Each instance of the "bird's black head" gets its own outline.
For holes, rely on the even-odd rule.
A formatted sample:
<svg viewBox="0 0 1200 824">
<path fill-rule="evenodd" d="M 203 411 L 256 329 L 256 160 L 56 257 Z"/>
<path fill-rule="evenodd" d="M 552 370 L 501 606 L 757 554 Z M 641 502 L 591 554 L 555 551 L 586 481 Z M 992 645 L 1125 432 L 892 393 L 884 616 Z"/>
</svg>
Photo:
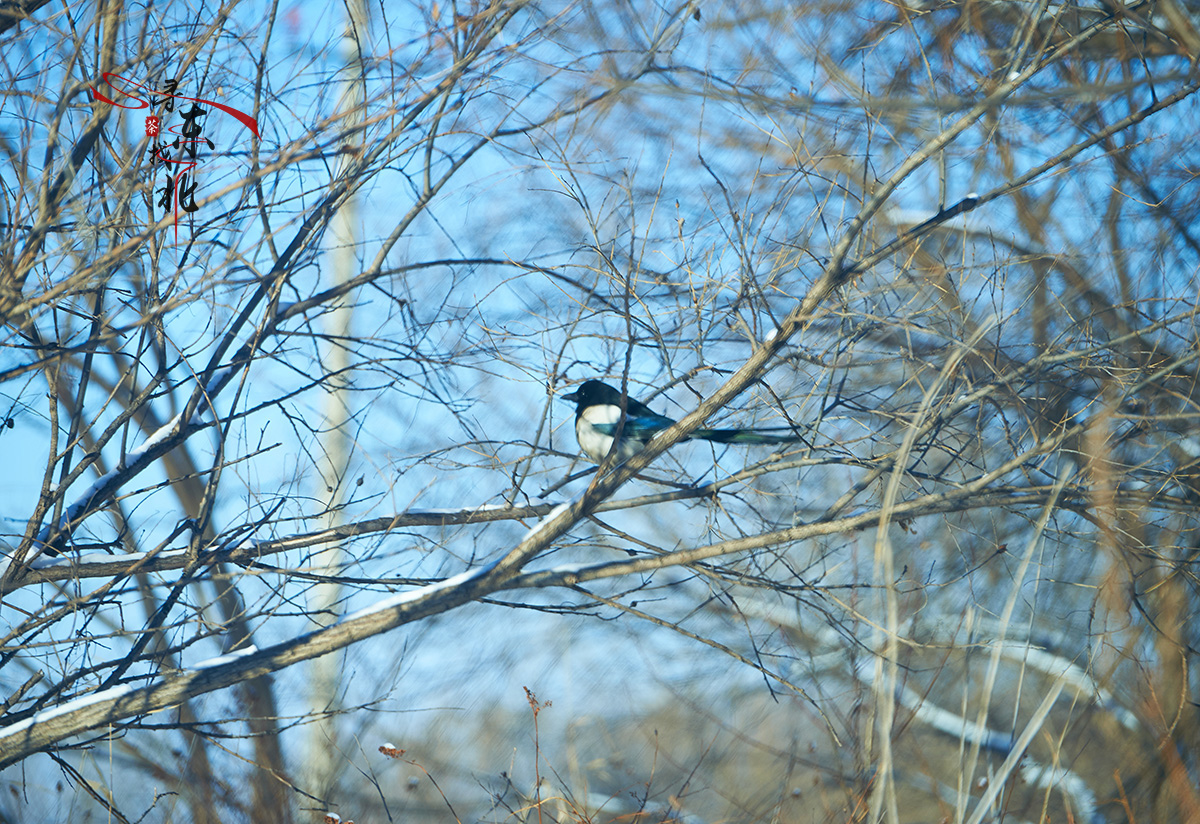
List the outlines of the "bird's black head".
<svg viewBox="0 0 1200 824">
<path fill-rule="evenodd" d="M 562 396 L 563 400 L 575 402 L 580 409 L 601 404 L 621 405 L 621 393 L 612 387 L 598 380 L 587 380 L 573 392 Z"/>
</svg>

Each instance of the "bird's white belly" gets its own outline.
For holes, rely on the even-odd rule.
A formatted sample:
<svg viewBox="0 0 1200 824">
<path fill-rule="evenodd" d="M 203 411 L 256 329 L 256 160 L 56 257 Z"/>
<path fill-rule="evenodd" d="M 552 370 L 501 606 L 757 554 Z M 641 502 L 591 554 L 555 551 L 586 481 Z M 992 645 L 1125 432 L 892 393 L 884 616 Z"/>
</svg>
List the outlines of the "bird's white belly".
<svg viewBox="0 0 1200 824">
<path fill-rule="evenodd" d="M 621 416 L 619 407 L 611 405 L 599 405 L 586 408 L 576 421 L 576 433 L 579 446 L 586 455 L 597 462 L 601 462 L 608 453 L 612 445 L 613 437 L 593 429 L 593 424 L 616 424 Z M 640 440 L 624 437 L 616 459 L 624 460 L 638 453 L 645 444 Z"/>
</svg>

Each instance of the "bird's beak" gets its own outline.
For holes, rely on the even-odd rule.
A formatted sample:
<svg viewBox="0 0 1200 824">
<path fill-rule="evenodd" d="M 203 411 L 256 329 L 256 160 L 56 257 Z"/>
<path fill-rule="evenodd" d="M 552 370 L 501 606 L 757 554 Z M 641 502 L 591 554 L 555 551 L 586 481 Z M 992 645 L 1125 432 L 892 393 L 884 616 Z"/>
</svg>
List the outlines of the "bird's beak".
<svg viewBox="0 0 1200 824">
<path fill-rule="evenodd" d="M 561 396 L 561 399 L 565 401 L 576 402 L 578 401 L 578 397 L 577 393 L 574 392 Z"/>
</svg>

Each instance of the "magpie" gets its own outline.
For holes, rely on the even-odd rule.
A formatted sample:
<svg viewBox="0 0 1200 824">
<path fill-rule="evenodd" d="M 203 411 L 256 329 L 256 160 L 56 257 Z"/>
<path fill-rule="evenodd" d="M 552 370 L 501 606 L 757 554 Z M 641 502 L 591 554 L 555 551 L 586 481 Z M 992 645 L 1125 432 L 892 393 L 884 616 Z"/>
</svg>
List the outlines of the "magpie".
<svg viewBox="0 0 1200 824">
<path fill-rule="evenodd" d="M 561 399 L 576 403 L 575 431 L 579 446 L 585 455 L 596 462 L 602 462 L 610 450 L 621 416 L 621 395 L 620 391 L 598 380 L 587 380 L 573 393 L 563 395 Z M 656 413 L 630 396 L 627 401 L 627 412 L 616 457 L 620 462 L 638 453 L 654 435 L 675 423 L 673 419 Z M 701 429 L 692 430 L 687 439 L 700 439 L 721 443 L 758 444 L 782 444 L 803 441 L 802 436 L 792 428 L 764 429 Z M 789 434 L 770 434 L 773 432 L 786 432 Z"/>
</svg>

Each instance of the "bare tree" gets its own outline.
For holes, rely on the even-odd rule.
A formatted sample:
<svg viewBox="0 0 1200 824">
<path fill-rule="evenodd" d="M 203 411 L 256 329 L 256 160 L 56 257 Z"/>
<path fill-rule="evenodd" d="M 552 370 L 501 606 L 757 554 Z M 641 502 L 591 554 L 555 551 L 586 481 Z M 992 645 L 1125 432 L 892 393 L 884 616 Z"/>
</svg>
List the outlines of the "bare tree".
<svg viewBox="0 0 1200 824">
<path fill-rule="evenodd" d="M 497 2 L 373 7 L 359 35 L 361 104 L 344 105 L 344 56 L 320 34 L 343 29 L 342 11 L 236 4 L 218 9 L 18 6 L 0 11 L 4 90 L 1 285 L 4 482 L 1 768 L 14 789 L 58 776 L 118 819 L 297 820 L 331 811 L 383 818 L 401 803 L 377 751 L 443 780 L 415 815 L 584 821 L 607 815 L 847 821 L 1200 821 L 1196 518 L 1200 489 L 1197 377 L 1196 19 L 1179 2 L 900 4 L 542 4 Z M 414 706 L 453 705 L 537 650 L 516 632 L 582 632 L 601 659 L 644 650 L 627 690 L 626 718 L 667 694 L 664 733 L 627 781 L 541 767 L 572 748 L 529 692 L 535 768 L 527 787 L 503 763 L 514 734 L 499 707 L 456 714 L 482 764 L 428 750 L 408 763 L 384 732 Z M 676 421 L 626 460 L 581 461 L 564 392 L 597 378 Z M 352 197 L 362 205 L 351 277 L 330 277 L 323 250 L 346 242 L 334 218 Z M 688 438 L 708 427 L 770 427 L 795 435 L 789 444 L 737 445 Z M 337 655 L 338 696 L 314 710 L 298 663 Z M 312 753 L 316 723 L 338 729 L 338 753 Z M 351 436 L 349 459 L 323 454 L 333 429 Z M 713 753 L 715 740 L 754 742 L 752 756 Z M 331 393 L 350 391 L 347 420 L 329 415 Z M 504 779 L 483 793 L 472 778 L 480 768 Z M 606 803 L 639 785 L 631 810 Z M 353 332 L 327 322 L 353 306 Z M 10 799 L 5 818 L 37 817 Z"/>
</svg>

